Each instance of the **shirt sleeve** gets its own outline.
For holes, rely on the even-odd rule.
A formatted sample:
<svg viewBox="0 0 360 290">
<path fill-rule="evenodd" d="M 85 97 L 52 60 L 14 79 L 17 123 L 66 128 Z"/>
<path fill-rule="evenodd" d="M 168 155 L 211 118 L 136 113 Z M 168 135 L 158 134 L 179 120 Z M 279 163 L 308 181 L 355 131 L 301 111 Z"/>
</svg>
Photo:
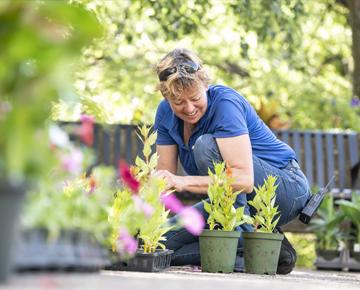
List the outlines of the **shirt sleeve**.
<svg viewBox="0 0 360 290">
<path fill-rule="evenodd" d="M 170 122 L 169 121 L 170 115 L 169 117 L 168 111 L 170 111 L 166 108 L 166 104 L 163 100 L 158 107 L 157 110 L 155 118 L 154 126 L 154 130 L 158 131 L 157 132 L 157 136 L 156 143 L 158 145 L 175 145 L 176 143 L 169 133 L 169 128 L 165 125 Z"/>
<path fill-rule="evenodd" d="M 213 136 L 216 138 L 222 138 L 233 137 L 243 135 L 249 133 L 246 120 L 246 110 L 244 104 L 242 104 L 240 100 L 232 99 L 222 99 L 216 106 L 213 122 L 216 124 L 215 129 Z"/>
</svg>

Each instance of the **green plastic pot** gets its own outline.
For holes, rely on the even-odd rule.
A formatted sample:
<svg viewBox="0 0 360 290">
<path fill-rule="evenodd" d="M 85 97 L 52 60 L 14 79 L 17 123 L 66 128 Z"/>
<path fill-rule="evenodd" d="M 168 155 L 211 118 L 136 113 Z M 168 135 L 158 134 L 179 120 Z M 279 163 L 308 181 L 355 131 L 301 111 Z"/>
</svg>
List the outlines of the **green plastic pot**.
<svg viewBox="0 0 360 290">
<path fill-rule="evenodd" d="M 267 274 L 272 275 L 276 274 L 282 239 L 283 241 L 284 236 L 283 234 L 275 233 L 251 232 L 243 232 L 244 244 L 244 267 L 246 273 L 259 274 Z"/>
<path fill-rule="evenodd" d="M 201 266 L 203 272 L 210 272 L 215 273 L 219 272 L 224 273 L 229 273 L 233 272 L 236 258 L 238 240 L 240 236 L 240 232 L 233 231 L 211 230 L 204 230 L 202 234 L 199 237 L 200 248 Z"/>
<path fill-rule="evenodd" d="M 1 232 L 0 237 L 0 284 L 5 282 L 9 276 L 12 269 L 12 265 L 14 256 L 14 248 L 16 233 L 17 233 L 19 213 L 25 191 L 23 186 L 15 187 L 10 185 L 6 182 L 2 181 L 0 184 L 0 228 Z"/>
</svg>

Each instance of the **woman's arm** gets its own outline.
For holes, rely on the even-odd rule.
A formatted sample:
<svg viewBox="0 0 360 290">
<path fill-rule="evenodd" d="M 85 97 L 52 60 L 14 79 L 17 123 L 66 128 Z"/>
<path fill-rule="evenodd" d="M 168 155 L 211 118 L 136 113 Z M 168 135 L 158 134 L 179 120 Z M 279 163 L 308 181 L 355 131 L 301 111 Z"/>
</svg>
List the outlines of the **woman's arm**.
<svg viewBox="0 0 360 290">
<path fill-rule="evenodd" d="M 241 190 L 247 193 L 251 193 L 253 189 L 254 181 L 252 156 L 250 140 L 248 135 L 246 134 L 240 136 L 227 138 L 217 138 L 216 140 L 218 144 L 220 152 L 223 158 L 231 168 L 233 173 L 234 181 L 233 186 L 235 190 Z M 206 194 L 210 178 L 209 176 L 177 176 L 175 172 L 168 169 L 170 167 L 158 167 L 157 175 L 162 176 L 167 180 L 168 188 L 172 188 L 178 191 L 187 191 L 195 193 L 201 193 Z"/>
<path fill-rule="evenodd" d="M 178 152 L 177 145 L 157 145 L 156 147 L 156 151 L 159 157 L 158 161 L 157 170 L 164 170 L 168 171 L 173 174 L 176 174 L 177 172 Z"/>
<path fill-rule="evenodd" d="M 224 161 L 226 161 L 232 170 L 233 176 L 235 180 L 233 184 L 234 189 L 238 190 L 242 190 L 243 192 L 250 193 L 253 191 L 254 183 L 254 177 L 251 145 L 249 135 L 245 134 L 240 136 L 228 138 L 218 138 L 216 139 L 219 149 Z"/>
</svg>

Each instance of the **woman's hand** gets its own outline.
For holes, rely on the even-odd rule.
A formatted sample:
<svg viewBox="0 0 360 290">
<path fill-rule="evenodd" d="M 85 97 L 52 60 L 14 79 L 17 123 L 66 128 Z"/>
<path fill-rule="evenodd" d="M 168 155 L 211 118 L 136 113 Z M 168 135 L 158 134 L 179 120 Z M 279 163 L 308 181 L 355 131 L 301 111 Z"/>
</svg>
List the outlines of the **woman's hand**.
<svg viewBox="0 0 360 290">
<path fill-rule="evenodd" d="M 178 176 L 174 174 L 173 174 L 167 170 L 158 170 L 154 172 L 154 175 L 160 177 L 164 178 L 166 182 L 166 190 L 174 190 L 180 192 L 185 190 L 185 178 L 182 176 Z"/>
</svg>

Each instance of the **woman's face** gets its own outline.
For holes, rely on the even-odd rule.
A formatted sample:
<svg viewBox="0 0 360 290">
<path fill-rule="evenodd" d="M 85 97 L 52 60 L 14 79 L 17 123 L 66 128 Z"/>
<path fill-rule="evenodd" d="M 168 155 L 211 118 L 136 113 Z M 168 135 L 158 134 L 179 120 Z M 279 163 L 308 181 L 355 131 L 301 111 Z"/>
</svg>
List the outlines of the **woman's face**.
<svg viewBox="0 0 360 290">
<path fill-rule="evenodd" d="M 186 123 L 191 125 L 195 125 L 205 113 L 207 108 L 207 97 L 206 92 L 207 88 L 203 85 L 197 86 L 188 88 L 184 90 L 180 96 L 176 98 L 168 98 L 169 103 L 173 111 L 177 117 L 181 119 Z"/>
</svg>

